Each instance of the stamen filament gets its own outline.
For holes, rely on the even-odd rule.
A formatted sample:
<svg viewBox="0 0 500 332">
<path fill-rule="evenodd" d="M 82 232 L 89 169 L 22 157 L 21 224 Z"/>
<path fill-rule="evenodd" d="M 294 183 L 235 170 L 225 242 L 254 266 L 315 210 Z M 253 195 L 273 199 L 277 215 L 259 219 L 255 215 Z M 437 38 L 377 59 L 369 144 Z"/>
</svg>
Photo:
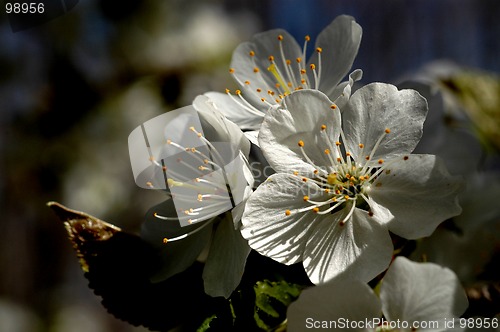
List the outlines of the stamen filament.
<svg viewBox="0 0 500 332">
<path fill-rule="evenodd" d="M 362 173 L 365 173 L 368 167 L 370 160 L 372 160 L 380 144 L 385 137 L 390 131 L 389 129 L 386 129 L 380 136 L 372 149 L 372 150 L 369 156 L 366 160 L 362 170 Z"/>
<path fill-rule="evenodd" d="M 173 242 L 181 240 L 186 238 L 200 231 L 205 228 L 209 225 L 211 225 L 215 218 L 211 218 L 213 219 L 207 221 L 201 226 L 192 231 L 173 238 L 166 238 L 164 239 L 164 243 Z M 158 215 L 155 212 L 155 217 L 160 218 L 158 219 L 168 220 L 163 218 L 165 218 L 165 217 Z"/>
<path fill-rule="evenodd" d="M 278 82 L 284 89 L 284 90 L 286 93 L 290 93 L 290 91 L 287 85 L 286 84 L 283 80 L 281 72 L 280 72 L 278 67 L 276 66 L 274 62 L 266 69 L 271 72 Z"/>
<path fill-rule="evenodd" d="M 239 99 L 240 99 L 245 103 L 243 104 L 228 91 L 230 90 L 226 90 L 226 93 L 231 97 L 233 101 L 246 110 L 251 113 L 255 115 L 262 116 L 262 118 L 265 114 L 253 106 L 240 94 L 238 94 Z"/>
</svg>

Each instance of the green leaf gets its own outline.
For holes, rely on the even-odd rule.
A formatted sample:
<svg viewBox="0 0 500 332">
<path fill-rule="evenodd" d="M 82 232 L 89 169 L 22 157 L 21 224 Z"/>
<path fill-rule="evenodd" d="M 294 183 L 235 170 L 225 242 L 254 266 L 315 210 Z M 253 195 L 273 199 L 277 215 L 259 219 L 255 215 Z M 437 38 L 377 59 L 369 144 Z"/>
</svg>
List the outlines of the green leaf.
<svg viewBox="0 0 500 332">
<path fill-rule="evenodd" d="M 218 319 L 211 321 L 214 329 L 222 330 L 230 328 L 232 321 L 229 305 L 225 299 L 210 297 L 204 293 L 202 274 L 203 267 L 201 263 L 196 263 L 179 273 L 164 281 L 155 283 L 151 281 L 151 276 L 156 274 L 161 268 L 163 263 L 156 249 L 137 235 L 128 233 L 113 225 L 85 213 L 69 209 L 54 201 L 47 204 L 64 223 L 70 239 L 76 251 L 89 286 L 102 300 L 102 305 L 114 316 L 133 325 L 142 325 L 151 330 L 167 331 L 173 328 L 180 328 L 184 331 L 195 331 L 205 320 L 211 314 L 217 315 Z"/>
<path fill-rule="evenodd" d="M 287 308 L 293 301 L 297 299 L 303 287 L 299 285 L 281 281 L 272 282 L 267 280 L 262 281 L 258 281 L 254 287 L 256 295 L 254 317 L 256 323 L 261 329 L 269 331 L 274 330 L 281 325 L 282 325 L 286 318 L 286 312 Z"/>
<path fill-rule="evenodd" d="M 197 332 L 205 332 L 210 329 L 210 324 L 212 321 L 213 320 L 217 318 L 218 317 L 214 314 L 206 319 L 205 320 L 202 324 L 197 330 Z"/>
</svg>

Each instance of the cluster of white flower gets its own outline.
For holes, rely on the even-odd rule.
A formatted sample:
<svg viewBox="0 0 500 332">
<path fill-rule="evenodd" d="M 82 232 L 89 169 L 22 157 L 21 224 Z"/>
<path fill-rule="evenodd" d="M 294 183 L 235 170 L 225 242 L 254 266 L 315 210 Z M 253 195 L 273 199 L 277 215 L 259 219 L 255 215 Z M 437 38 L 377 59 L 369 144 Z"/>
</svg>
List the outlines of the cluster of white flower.
<svg viewBox="0 0 500 332">
<path fill-rule="evenodd" d="M 151 210 L 143 227 L 143 236 L 165 244 L 168 249 L 168 262 L 160 278 L 166 278 L 190 266 L 212 238 L 204 272 L 205 290 L 209 295 L 229 297 L 241 280 L 247 257 L 251 249 L 280 263 L 289 265 L 301 262 L 311 282 L 319 285 L 305 291 L 289 310 L 290 330 L 302 330 L 307 317 L 329 320 L 344 316 L 358 319 L 384 316 L 387 320 L 404 319 L 414 322 L 425 319 L 443 320 L 461 316 L 467 307 L 467 300 L 454 273 L 433 264 L 416 264 L 405 258 L 395 258 L 392 235 L 412 240 L 430 236 L 441 222 L 462 213 L 457 199 L 462 180 L 449 174 L 443 161 L 434 155 L 412 153 L 421 139 L 428 108 L 427 100 L 414 90 L 397 88 L 386 83 L 370 83 L 351 93 L 355 83 L 361 79 L 362 70 L 355 70 L 342 82 L 351 69 L 361 41 L 362 29 L 351 16 L 339 16 L 317 36 L 310 60 L 306 60 L 311 37 L 306 36 L 302 48 L 287 31 L 273 30 L 256 35 L 252 41 L 241 44 L 234 52 L 230 71 L 241 89 L 224 93 L 210 92 L 198 97 L 191 106 L 167 113 L 138 127 L 129 137 L 130 154 L 135 178 L 139 186 L 165 190 L 172 200 Z M 251 148 L 262 154 L 275 173 L 257 186 L 251 171 Z M 379 300 L 366 283 L 385 272 Z"/>
</svg>

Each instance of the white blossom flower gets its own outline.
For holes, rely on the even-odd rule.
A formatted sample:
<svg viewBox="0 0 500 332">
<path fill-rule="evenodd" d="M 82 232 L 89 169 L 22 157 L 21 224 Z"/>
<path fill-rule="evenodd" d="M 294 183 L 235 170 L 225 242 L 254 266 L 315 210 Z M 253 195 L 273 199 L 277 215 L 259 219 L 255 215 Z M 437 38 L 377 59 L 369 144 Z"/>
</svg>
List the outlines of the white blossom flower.
<svg viewBox="0 0 500 332">
<path fill-rule="evenodd" d="M 138 185 L 145 188 L 165 190 L 172 198 L 150 210 L 142 227 L 142 237 L 160 249 L 165 263 L 162 270 L 152 279 L 163 280 L 182 271 L 193 264 L 204 248 L 210 245 L 203 274 L 207 294 L 214 296 L 229 296 L 239 283 L 250 248 L 239 232 L 244 204 L 252 190 L 253 179 L 247 160 L 250 149 L 250 143 L 238 127 L 223 116 L 216 108 L 212 100 L 205 96 L 198 96 L 192 105 L 166 113 L 150 120 L 134 130 L 129 137 L 130 156 L 135 179 Z"/>
<path fill-rule="evenodd" d="M 228 89 L 226 95 L 214 92 L 206 94 L 211 98 L 224 105 L 222 111 L 228 118 L 236 123 L 243 129 L 257 130 L 268 108 L 277 106 L 285 96 L 298 89 L 317 89 L 322 91 L 338 104 L 342 105 L 350 95 L 352 84 L 361 78 L 362 74 L 361 70 L 354 71 L 347 82 L 340 83 L 350 70 L 358 51 L 362 34 L 362 30 L 352 17 L 343 15 L 338 17 L 318 35 L 313 54 L 306 63 L 307 49 L 311 38 L 306 35 L 302 49 L 289 33 L 281 29 L 275 29 L 255 35 L 251 41 L 240 44 L 233 53 L 230 72 L 240 86 L 241 90 L 237 90 L 233 96 Z"/>
<path fill-rule="evenodd" d="M 457 200 L 457 193 L 460 187 L 460 180 L 450 175 L 441 160 L 432 155 L 411 155 L 422 134 L 422 127 L 427 111 L 426 100 L 413 90 L 398 90 L 390 84 L 375 83 L 365 86 L 354 93 L 341 114 L 340 109 L 322 92 L 315 90 L 300 90 L 285 98 L 282 107 L 270 110 L 263 122 L 259 136 L 260 145 L 265 156 L 277 173 L 269 177 L 248 199 L 244 213 L 242 233 L 254 250 L 279 262 L 287 264 L 302 262 L 311 281 L 316 284 L 325 282 L 343 273 L 366 282 L 385 270 L 390 263 L 393 247 L 389 231 L 408 239 L 414 239 L 430 235 L 440 222 L 461 212 Z"/>
<path fill-rule="evenodd" d="M 456 276 L 451 270 L 432 263 L 419 263 L 413 262 L 404 257 L 397 257 L 389 268 L 382 281 L 379 298 L 368 285 L 357 280 L 351 279 L 334 280 L 326 284 L 304 290 L 297 301 L 291 304 L 287 311 L 288 321 L 288 332 L 311 331 L 311 327 L 335 329 L 333 324 L 337 324 L 337 329 L 349 319 L 349 330 L 360 331 L 416 331 L 425 330 L 435 331 L 458 330 L 458 323 L 454 320 L 463 314 L 468 306 L 468 301 L 465 293 Z"/>
</svg>

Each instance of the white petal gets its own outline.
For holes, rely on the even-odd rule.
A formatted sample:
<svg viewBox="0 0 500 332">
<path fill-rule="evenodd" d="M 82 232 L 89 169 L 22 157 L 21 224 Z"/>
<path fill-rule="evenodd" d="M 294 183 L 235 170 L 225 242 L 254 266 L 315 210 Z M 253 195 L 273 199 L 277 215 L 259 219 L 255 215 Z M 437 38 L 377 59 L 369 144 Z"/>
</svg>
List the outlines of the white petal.
<svg viewBox="0 0 500 332">
<path fill-rule="evenodd" d="M 256 251 L 281 263 L 292 264 L 301 261 L 308 231 L 316 221 L 324 217 L 310 212 L 298 212 L 297 210 L 311 205 L 303 200 L 303 195 L 309 195 L 311 200 L 328 200 L 317 185 L 309 181 L 303 182 L 300 177 L 281 173 L 271 175 L 266 182 L 262 183 L 248 199 L 242 221 L 243 226 L 241 230 L 243 237 L 249 241 L 249 245 Z M 286 215 L 286 210 L 290 210 L 290 215 Z"/>
<path fill-rule="evenodd" d="M 227 142 L 238 148 L 248 157 L 250 149 L 250 143 L 241 130 L 237 125 L 226 118 L 220 111 L 224 106 L 219 105 L 220 99 L 212 99 L 206 96 L 200 95 L 195 98 L 193 105 L 198 112 L 205 136 L 207 139 L 213 142 Z"/>
<path fill-rule="evenodd" d="M 285 97 L 282 108 L 270 109 L 263 122 L 259 135 L 260 146 L 270 165 L 278 172 L 289 172 L 298 171 L 304 174 L 311 174 L 317 167 L 325 166 L 330 164 L 324 152 L 325 148 L 334 149 L 327 144 L 323 136 L 327 136 L 333 142 L 337 141 L 340 134 L 340 112 L 338 108 L 332 109 L 332 103 L 326 95 L 316 90 L 299 90 Z M 303 156 L 298 145 L 301 139 L 304 143 L 304 149 L 309 157 L 316 165 L 311 165 Z M 325 134 L 321 133 L 321 125 L 326 125 Z"/>
<path fill-rule="evenodd" d="M 301 56 L 301 49 L 293 37 L 284 30 L 279 29 L 275 29 L 255 35 L 250 42 L 246 42 L 239 45 L 234 52 L 231 63 L 231 67 L 235 70 L 234 75 L 241 87 L 247 100 L 252 104 L 262 111 L 267 110 L 267 105 L 261 101 L 262 97 L 269 99 L 268 90 L 274 91 L 276 96 L 281 93 L 276 89 L 275 84 L 279 83 L 273 75 L 268 69 L 270 65 L 269 56 L 274 56 L 276 65 L 282 74 L 284 80 L 286 80 L 286 70 L 281 57 L 280 44 L 278 40 L 279 35 L 283 36 L 282 44 L 284 56 L 292 61 Z M 255 91 L 259 88 L 262 89 L 261 95 Z M 249 55 L 252 50 L 255 54 L 253 57 Z M 254 72 L 254 68 L 259 68 L 258 73 Z M 245 80 L 251 84 L 244 84 Z"/>
<path fill-rule="evenodd" d="M 248 131 L 244 132 L 245 135 L 250 142 L 258 147 L 259 147 L 258 138 L 259 131 L 257 130 L 251 130 L 253 131 Z"/>
<path fill-rule="evenodd" d="M 342 15 L 338 17 L 317 36 L 316 47 L 322 47 L 321 58 L 321 77 L 319 89 L 329 96 L 338 84 L 347 74 L 351 68 L 358 51 L 360 45 L 362 34 L 362 29 L 351 16 Z M 318 55 L 315 51 L 309 62 L 318 66 Z"/>
<path fill-rule="evenodd" d="M 385 270 L 389 265 L 392 257 L 393 247 L 387 228 L 381 225 L 368 216 L 367 212 L 356 208 L 351 218 L 342 227 L 338 224 L 346 215 L 347 211 L 340 211 L 318 222 L 311 231 L 306 246 L 303 259 L 303 264 L 311 281 L 317 285 L 328 281 L 341 274 L 347 278 L 352 278 L 367 282 Z"/>
<path fill-rule="evenodd" d="M 205 292 L 209 295 L 214 297 L 221 296 L 228 298 L 240 282 L 250 249 L 247 242 L 241 235 L 240 230 L 235 230 L 231 216 L 227 215 L 218 225 L 213 239 L 203 273 Z"/>
<path fill-rule="evenodd" d="M 397 257 L 383 279 L 380 295 L 383 313 L 390 321 L 401 320 L 412 322 L 417 322 L 440 320 L 447 318 L 450 322 L 452 318 L 461 316 L 468 307 L 468 301 L 465 293 L 456 276 L 451 270 L 432 263 L 415 263 L 404 257 Z"/>
<path fill-rule="evenodd" d="M 208 92 L 204 94 L 214 102 L 216 108 L 231 121 L 238 125 L 242 130 L 249 129 L 255 129 L 259 128 L 264 116 L 264 113 L 261 115 L 248 109 L 251 107 L 244 104 L 244 102 L 240 100 L 238 96 L 231 97 L 226 94 L 218 92 Z"/>
<path fill-rule="evenodd" d="M 193 127 L 203 134 L 199 116 L 194 107 L 191 105 L 165 113 L 147 121 L 133 130 L 128 138 L 129 152 L 132 169 L 136 183 L 141 188 L 152 189 L 150 184 L 154 184 L 154 189 L 167 189 L 164 177 L 165 175 L 159 162 L 163 159 L 173 156 L 179 153 L 179 149 L 173 148 L 165 143 L 169 139 L 176 143 L 186 147 L 204 147 L 207 145 L 199 139 L 194 133 L 188 131 L 188 127 Z"/>
<path fill-rule="evenodd" d="M 152 208 L 147 212 L 145 221 L 141 226 L 141 237 L 159 250 L 159 254 L 163 262 L 162 268 L 151 278 L 153 282 L 157 282 L 162 281 L 178 273 L 183 271 L 194 263 L 197 258 L 208 243 L 212 229 L 212 225 L 205 225 L 204 223 L 183 227 L 182 228 L 178 220 L 174 220 L 177 216 L 174 205 L 172 200 L 168 200 Z M 164 238 L 171 239 L 182 235 L 200 228 L 201 227 L 205 228 L 181 240 L 172 242 L 163 243 Z M 154 216 L 154 212 L 164 217 L 169 217 L 174 218 L 171 220 L 162 220 Z"/>
<path fill-rule="evenodd" d="M 404 158 L 388 167 L 375 181 L 370 188 L 369 195 L 374 201 L 388 209 L 395 218 L 388 225 L 389 230 L 408 239 L 414 239 L 429 236 L 441 222 L 460 213 L 461 209 L 458 203 L 457 195 L 461 185 L 461 180 L 457 177 L 451 176 L 446 169 L 442 161 L 435 156 L 429 155 L 410 155 Z"/>
<path fill-rule="evenodd" d="M 347 82 L 343 82 L 337 86 L 329 96 L 342 111 L 349 100 L 351 95 L 352 88 L 357 81 L 361 80 L 363 73 L 361 69 L 357 69 L 349 75 L 349 79 Z"/>
<path fill-rule="evenodd" d="M 357 161 L 362 159 L 371 152 L 380 136 L 384 134 L 385 129 L 389 129 L 390 133 L 385 136 L 373 157 L 372 160 L 387 159 L 404 154 L 408 154 L 412 152 L 421 138 L 423 125 L 427 112 L 427 102 L 419 93 L 413 90 L 399 90 L 393 85 L 381 83 L 372 83 L 361 88 L 354 93 L 343 110 L 343 126 L 346 137 L 347 150 L 351 152 Z M 364 144 L 363 156 L 358 157 L 359 151 L 358 144 Z"/>
<path fill-rule="evenodd" d="M 291 332 L 314 331 L 322 329 L 331 331 L 343 329 L 340 324 L 345 323 L 347 319 L 351 322 L 365 322 L 366 318 L 370 323 L 373 318 L 379 318 L 381 314 L 381 305 L 379 300 L 370 287 L 366 284 L 356 280 L 345 280 L 335 281 L 326 284 L 309 288 L 302 291 L 297 301 L 293 302 L 289 307 L 287 311 L 287 330 Z M 355 328 L 351 325 L 344 328 L 351 327 L 348 331 L 373 331 L 373 328 Z M 334 323 L 338 325 L 329 325 Z"/>
</svg>

